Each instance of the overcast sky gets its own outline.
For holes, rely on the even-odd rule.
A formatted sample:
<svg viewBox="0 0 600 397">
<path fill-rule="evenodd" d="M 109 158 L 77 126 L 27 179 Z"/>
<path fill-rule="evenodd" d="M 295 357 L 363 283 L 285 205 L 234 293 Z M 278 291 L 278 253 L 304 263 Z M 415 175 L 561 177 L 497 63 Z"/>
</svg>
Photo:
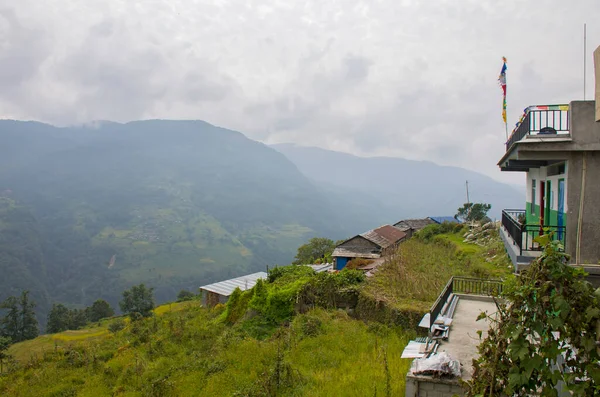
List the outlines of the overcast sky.
<svg viewBox="0 0 600 397">
<path fill-rule="evenodd" d="M 592 98 L 593 80 L 592 50 L 600 44 L 600 0 L 478 1 L 338 0 L 218 0 L 208 1 L 186 0 L 0 0 L 0 117 L 37 120 L 62 125 L 98 120 L 126 121 L 151 118 L 200 119 L 242 132 L 254 139 L 269 143 L 289 142 L 358 154 L 396 156 L 470 168 L 508 182 L 520 183 L 524 176 L 498 172 L 496 165 L 504 150 L 505 133 L 501 115 L 502 94 L 497 82 L 503 56 L 508 57 L 508 126 L 513 126 L 527 105 L 563 103 L 583 98 L 583 23 L 588 22 L 588 99 Z"/>
</svg>

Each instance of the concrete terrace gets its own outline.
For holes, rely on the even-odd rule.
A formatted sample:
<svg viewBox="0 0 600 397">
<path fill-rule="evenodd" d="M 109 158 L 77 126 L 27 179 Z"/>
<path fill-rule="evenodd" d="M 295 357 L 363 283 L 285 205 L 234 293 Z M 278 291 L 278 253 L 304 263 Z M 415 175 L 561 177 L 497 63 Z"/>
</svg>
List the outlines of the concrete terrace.
<svg viewBox="0 0 600 397">
<path fill-rule="evenodd" d="M 438 352 L 445 351 L 451 356 L 456 359 L 461 363 L 461 376 L 463 380 L 467 380 L 471 379 L 473 370 L 472 365 L 472 360 L 478 356 L 477 350 L 480 340 L 477 331 L 482 330 L 482 338 L 486 337 L 489 326 L 489 322 L 486 320 L 475 321 L 481 312 L 486 312 L 490 314 L 496 313 L 496 306 L 492 298 L 483 296 L 463 295 L 459 295 L 459 299 L 450 330 L 448 341 L 441 341 Z"/>
</svg>

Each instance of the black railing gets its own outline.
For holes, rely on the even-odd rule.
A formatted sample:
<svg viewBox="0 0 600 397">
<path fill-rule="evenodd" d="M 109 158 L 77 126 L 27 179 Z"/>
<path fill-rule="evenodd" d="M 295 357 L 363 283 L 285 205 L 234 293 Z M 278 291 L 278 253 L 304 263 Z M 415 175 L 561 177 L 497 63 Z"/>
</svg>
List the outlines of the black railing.
<svg viewBox="0 0 600 397">
<path fill-rule="evenodd" d="M 525 210 L 502 210 L 502 225 L 513 239 L 515 245 L 519 246 L 519 255 L 523 255 L 523 251 L 538 251 L 543 249 L 533 240 L 541 235 L 548 234 L 552 234 L 552 239 L 560 241 L 564 246 L 566 242 L 566 226 L 546 225 L 542 226 L 538 224 L 525 224 Z"/>
<path fill-rule="evenodd" d="M 487 296 L 497 296 L 501 294 L 503 290 L 503 281 L 495 279 L 480 279 L 456 276 L 452 276 L 437 299 L 432 306 L 430 310 L 430 325 L 432 325 L 442 311 L 444 307 L 449 301 L 450 295 L 454 293 L 463 294 L 471 294 Z"/>
<path fill-rule="evenodd" d="M 522 222 L 518 219 L 525 216 L 525 210 L 513 210 L 509 209 L 502 211 L 502 225 L 507 231 L 512 238 L 514 242 L 519 248 L 519 254 L 522 255 L 522 248 L 523 240 L 522 235 L 523 231 L 523 227 Z"/>
<path fill-rule="evenodd" d="M 522 118 L 512 132 L 506 144 L 506 151 L 509 151 L 513 144 L 521 140 L 527 135 L 539 134 L 544 129 L 548 127 L 559 133 L 569 133 L 569 105 L 549 105 L 547 106 L 531 106 L 526 109 Z"/>
<path fill-rule="evenodd" d="M 540 251 L 544 248 L 534 241 L 538 236 L 550 234 L 552 239 L 560 241 L 564 248 L 566 241 L 566 226 L 543 226 L 531 224 L 528 224 L 523 226 L 522 236 L 523 234 L 523 247 L 522 251 Z"/>
</svg>

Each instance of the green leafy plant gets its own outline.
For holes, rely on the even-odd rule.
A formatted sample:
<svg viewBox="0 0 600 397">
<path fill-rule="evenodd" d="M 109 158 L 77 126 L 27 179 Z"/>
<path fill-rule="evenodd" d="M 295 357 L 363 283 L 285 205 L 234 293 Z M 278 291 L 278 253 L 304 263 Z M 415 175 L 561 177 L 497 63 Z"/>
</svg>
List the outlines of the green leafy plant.
<svg viewBox="0 0 600 397">
<path fill-rule="evenodd" d="M 596 395 L 600 390 L 600 354 L 596 345 L 600 320 L 600 291 L 594 289 L 585 279 L 586 273 L 581 269 L 567 265 L 568 258 L 559 242 L 551 240 L 551 236 L 545 235 L 536 240 L 545 247 L 542 256 L 535 260 L 524 273 L 507 284 L 502 301 L 497 302 L 497 314 L 482 313 L 478 319 L 487 319 L 491 324 L 488 334 L 479 347 L 480 358 L 473 361 L 474 369 L 473 378 L 468 383 L 468 396 L 527 396 L 532 395 L 557 396 L 557 386 L 561 383 L 575 395 L 586 396 Z"/>
</svg>

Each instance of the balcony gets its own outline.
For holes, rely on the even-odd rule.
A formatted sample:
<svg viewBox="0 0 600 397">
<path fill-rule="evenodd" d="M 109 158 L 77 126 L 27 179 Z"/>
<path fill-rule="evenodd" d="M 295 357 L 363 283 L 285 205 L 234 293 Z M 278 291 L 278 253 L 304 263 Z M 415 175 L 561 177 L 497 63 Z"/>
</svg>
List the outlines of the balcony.
<svg viewBox="0 0 600 397">
<path fill-rule="evenodd" d="M 544 225 L 543 227 L 539 224 L 526 224 L 525 219 L 525 210 L 520 210 L 508 209 L 502 211 L 502 219 L 501 236 L 510 257 L 517 271 L 541 254 L 542 248 L 538 243 L 534 241 L 538 236 L 551 233 L 554 240 L 560 240 L 564 247 L 566 238 L 566 226 Z"/>
<path fill-rule="evenodd" d="M 536 135 L 541 135 L 546 138 L 550 138 L 562 135 L 569 134 L 569 105 L 545 105 L 541 106 L 530 106 L 526 108 L 523 115 L 512 132 L 506 143 L 506 152 L 510 151 L 512 146 L 517 142 L 529 136 Z"/>
</svg>

